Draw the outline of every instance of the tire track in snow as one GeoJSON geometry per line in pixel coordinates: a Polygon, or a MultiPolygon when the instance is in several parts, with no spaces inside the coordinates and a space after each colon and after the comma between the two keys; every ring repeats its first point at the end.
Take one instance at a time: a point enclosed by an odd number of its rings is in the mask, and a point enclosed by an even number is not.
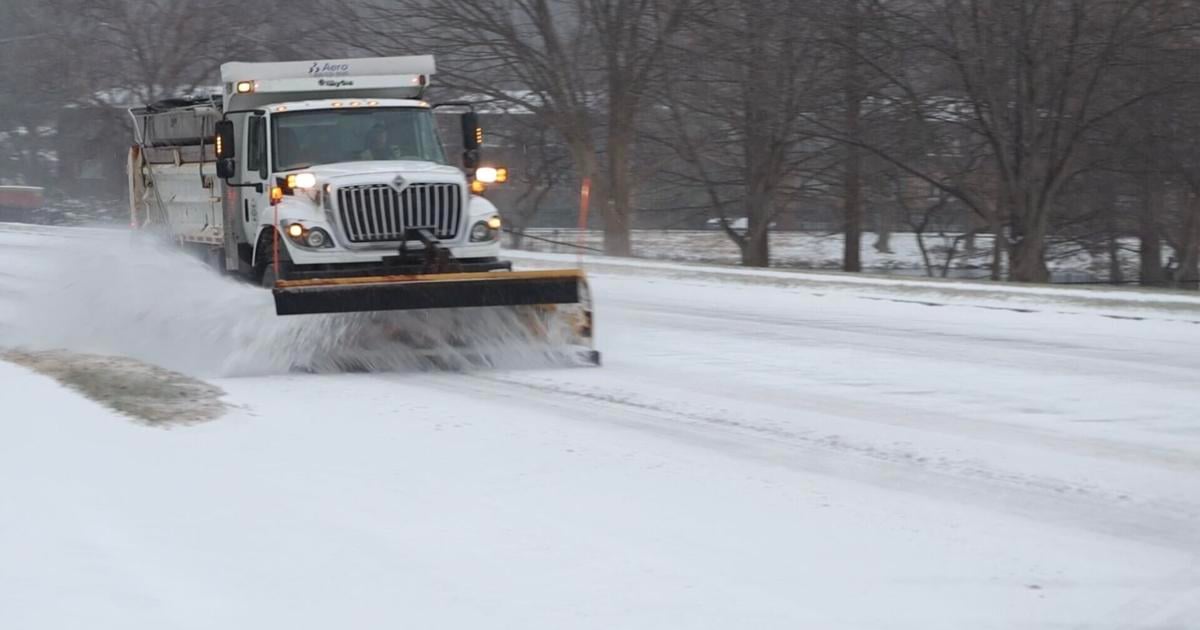
{"type": "Polygon", "coordinates": [[[975,462],[926,457],[905,449],[890,449],[854,442],[836,435],[794,432],[766,428],[748,420],[686,411],[607,394],[542,385],[506,376],[475,373],[431,378],[427,382],[451,395],[463,395],[466,390],[483,399],[503,399],[506,405],[553,409],[566,421],[598,422],[650,433],[715,451],[724,456],[749,458],[803,471],[918,495],[942,498],[1032,519],[1193,552],[1200,548],[1200,533],[1193,525],[1200,520],[1200,505],[1161,499],[1139,500],[1099,488],[1048,477],[1036,477],[987,467],[975,462]]]}

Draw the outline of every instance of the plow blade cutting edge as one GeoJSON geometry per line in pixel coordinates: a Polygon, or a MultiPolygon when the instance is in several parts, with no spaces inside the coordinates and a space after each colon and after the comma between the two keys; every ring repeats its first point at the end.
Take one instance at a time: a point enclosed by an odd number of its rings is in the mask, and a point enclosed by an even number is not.
{"type": "Polygon", "coordinates": [[[450,308],[573,304],[581,301],[581,284],[586,282],[583,272],[578,270],[551,270],[547,271],[524,271],[382,276],[354,278],[285,280],[277,283],[273,291],[277,315],[295,315],[450,308]]]}

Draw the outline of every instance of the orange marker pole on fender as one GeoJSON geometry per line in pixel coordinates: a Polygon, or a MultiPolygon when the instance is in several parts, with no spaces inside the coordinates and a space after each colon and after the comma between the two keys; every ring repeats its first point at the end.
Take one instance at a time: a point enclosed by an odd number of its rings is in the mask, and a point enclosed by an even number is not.
{"type": "Polygon", "coordinates": [[[588,224],[588,215],[589,211],[591,182],[590,177],[585,177],[582,181],[581,186],[579,224],[579,232],[577,236],[577,259],[579,264],[582,265],[582,256],[584,240],[588,224]]]}
{"type": "Polygon", "coordinates": [[[273,260],[272,262],[274,270],[276,283],[282,279],[280,274],[279,263],[279,221],[278,204],[273,204],[274,228],[272,231],[273,235],[273,260]]]}

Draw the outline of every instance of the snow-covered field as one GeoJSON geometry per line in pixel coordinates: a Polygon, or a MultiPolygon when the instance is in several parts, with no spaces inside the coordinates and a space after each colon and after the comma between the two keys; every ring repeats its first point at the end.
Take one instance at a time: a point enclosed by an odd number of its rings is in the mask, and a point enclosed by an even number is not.
{"type": "MultiPolygon", "coordinates": [[[[740,253],[736,245],[721,230],[633,230],[634,254],[651,259],[730,265],[740,264],[740,253]]],[[[844,240],[842,233],[829,234],[781,230],[770,233],[771,265],[782,268],[835,270],[842,268],[844,240]]],[[[922,237],[935,276],[941,276],[948,252],[953,251],[948,273],[949,277],[985,279],[990,277],[993,239],[988,233],[977,236],[975,250],[969,253],[961,234],[927,233],[922,237]]],[[[864,233],[861,254],[864,269],[898,275],[927,276],[927,268],[916,233],[896,232],[890,238],[888,251],[879,251],[874,246],[878,237],[873,233],[864,233]]],[[[1051,244],[1048,266],[1056,283],[1086,283],[1107,281],[1110,263],[1107,252],[1088,252],[1072,242],[1051,244]]],[[[521,248],[535,252],[571,253],[577,244],[600,250],[603,246],[603,233],[599,230],[580,231],[571,229],[533,228],[525,232],[531,236],[521,242],[521,248]]],[[[1137,241],[1124,242],[1119,254],[1126,278],[1137,279],[1137,241]]]]}
{"type": "MultiPolygon", "coordinates": [[[[329,350],[330,323],[274,318],[266,293],[208,275],[191,260],[150,251],[117,232],[0,226],[0,346],[129,356],[200,379],[224,391],[225,416],[169,429],[132,421],[44,375],[0,361],[0,498],[0,619],[10,628],[186,628],[247,627],[1008,629],[1012,628],[1191,629],[1200,624],[1200,295],[1031,288],[716,268],[657,262],[589,259],[604,368],[560,369],[521,355],[503,370],[290,374],[287,365],[329,350]]],[[[519,253],[522,266],[571,264],[574,256],[519,253]]]]}

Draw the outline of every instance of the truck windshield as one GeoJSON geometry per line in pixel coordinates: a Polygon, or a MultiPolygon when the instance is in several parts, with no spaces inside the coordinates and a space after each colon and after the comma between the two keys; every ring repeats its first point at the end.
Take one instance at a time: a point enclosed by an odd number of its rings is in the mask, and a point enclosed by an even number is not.
{"type": "Polygon", "coordinates": [[[278,114],[273,117],[273,150],[275,171],[288,171],[322,164],[371,160],[416,160],[446,164],[445,155],[437,136],[431,111],[423,108],[348,108],[341,109],[315,110],[278,114]]]}

